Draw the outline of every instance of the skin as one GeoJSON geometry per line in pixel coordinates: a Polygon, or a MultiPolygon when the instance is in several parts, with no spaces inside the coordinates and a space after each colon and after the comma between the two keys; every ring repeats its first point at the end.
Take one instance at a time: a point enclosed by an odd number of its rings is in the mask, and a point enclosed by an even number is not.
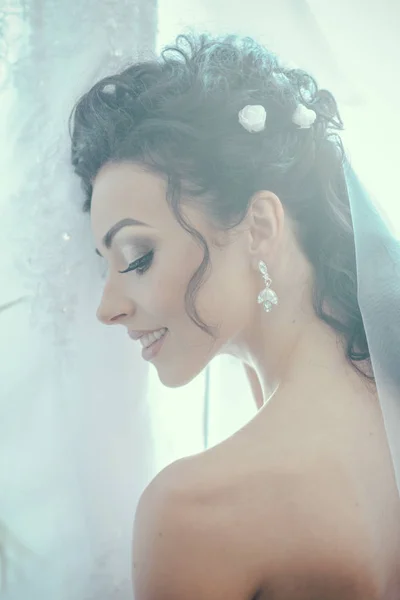
{"type": "Polygon", "coordinates": [[[187,204],[183,213],[205,238],[210,248],[211,272],[197,294],[196,305],[203,322],[219,328],[215,339],[194,324],[185,311],[184,296],[191,277],[202,261],[203,252],[196,242],[177,222],[165,199],[166,188],[162,179],[132,164],[108,165],[101,170],[94,183],[92,200],[91,221],[97,248],[109,263],[109,273],[97,317],[105,324],[118,324],[135,331],[155,330],[166,326],[169,332],[162,351],[153,361],[160,378],[166,386],[181,386],[194,378],[216,354],[229,353],[241,359],[257,372],[264,392],[277,382],[294,358],[292,352],[311,324],[318,324],[311,307],[310,288],[311,268],[299,250],[289,227],[285,222],[283,207],[277,197],[269,192],[260,193],[253,200],[251,210],[243,223],[232,232],[222,232],[215,227],[199,208],[187,204]],[[275,291],[281,299],[280,307],[272,319],[268,319],[255,301],[260,290],[264,287],[258,268],[260,258],[266,262],[272,274],[275,291]],[[143,254],[143,244],[146,250],[156,248],[154,263],[142,277],[136,273],[118,273],[143,254]],[[126,227],[117,234],[109,251],[102,243],[102,238],[115,223],[127,217],[131,217],[147,225],[136,227],[126,227]]]}
{"type": "Polygon", "coordinates": [[[258,192],[251,200],[245,220],[234,231],[222,232],[199,206],[185,198],[182,207],[185,217],[206,238],[210,251],[211,269],[195,300],[202,321],[217,328],[214,339],[192,322],[185,309],[184,296],[190,279],[202,260],[204,251],[179,224],[167,204],[165,180],[132,163],[105,165],[94,180],[91,219],[96,247],[110,266],[98,314],[100,321],[108,325],[121,325],[131,332],[169,328],[163,346],[153,362],[162,383],[174,388],[192,380],[216,354],[228,353],[244,361],[260,409],[254,419],[228,440],[200,455],[176,462],[160,474],[144,492],[136,516],[134,551],[135,598],[139,600],[250,598],[260,589],[260,597],[292,600],[351,599],[394,598],[385,592],[400,589],[400,544],[398,499],[380,410],[374,389],[349,364],[335,332],[316,317],[311,303],[313,270],[297,244],[292,224],[277,196],[267,190],[258,192]],[[264,285],[257,266],[260,259],[267,264],[280,305],[267,315],[256,302],[257,295],[264,285]],[[145,273],[120,273],[131,263],[154,248],[154,261],[145,273]],[[102,239],[117,222],[128,217],[146,224],[122,228],[107,249],[102,239]]]}

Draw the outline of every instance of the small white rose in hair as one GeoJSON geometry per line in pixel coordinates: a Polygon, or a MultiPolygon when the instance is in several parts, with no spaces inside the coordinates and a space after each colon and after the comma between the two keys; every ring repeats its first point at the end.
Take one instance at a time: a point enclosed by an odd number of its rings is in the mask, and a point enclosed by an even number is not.
{"type": "Polygon", "coordinates": [[[299,126],[300,128],[305,129],[310,128],[316,120],[316,112],[313,110],[308,108],[302,104],[299,104],[295,110],[293,114],[292,119],[293,123],[299,126]]]}
{"type": "Polygon", "coordinates": [[[265,129],[266,119],[267,115],[266,110],[262,105],[246,105],[239,113],[239,121],[242,126],[248,131],[252,133],[255,132],[259,132],[265,129]]]}
{"type": "Polygon", "coordinates": [[[116,88],[115,84],[109,83],[110,84],[107,84],[103,87],[102,92],[108,94],[114,94],[116,90],[116,88]]]}

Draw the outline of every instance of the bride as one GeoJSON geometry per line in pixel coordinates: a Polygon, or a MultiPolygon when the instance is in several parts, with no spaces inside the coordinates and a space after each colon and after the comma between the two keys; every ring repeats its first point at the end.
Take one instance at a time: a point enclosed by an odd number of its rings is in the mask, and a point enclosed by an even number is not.
{"type": "Polygon", "coordinates": [[[143,494],[136,515],[133,548],[133,575],[136,600],[223,599],[353,600],[396,599],[400,597],[400,512],[399,497],[358,294],[358,268],[349,194],[350,169],[338,133],[343,125],[333,96],[304,71],[282,67],[274,55],[248,37],[181,36],[156,60],[138,63],[97,83],[76,105],[72,120],[72,163],[84,187],[97,253],[103,257],[109,269],[97,316],[104,325],[120,325],[142,348],[143,359],[153,364],[163,385],[176,388],[189,382],[219,353],[241,358],[262,398],[258,414],[232,437],[205,452],[173,463],[159,474],[143,494]]]}

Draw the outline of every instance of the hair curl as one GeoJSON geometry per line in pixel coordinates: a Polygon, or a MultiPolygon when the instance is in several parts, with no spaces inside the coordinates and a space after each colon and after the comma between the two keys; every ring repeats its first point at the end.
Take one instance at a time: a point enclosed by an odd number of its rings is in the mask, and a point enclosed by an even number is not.
{"type": "Polygon", "coordinates": [[[232,228],[245,217],[251,199],[257,191],[267,189],[278,196],[294,222],[299,243],[315,270],[314,307],[317,315],[341,334],[345,342],[347,358],[355,365],[370,358],[363,322],[358,303],[354,236],[343,166],[345,156],[338,131],[344,128],[334,97],[330,92],[319,88],[314,78],[304,70],[283,68],[274,54],[250,37],[231,35],[216,37],[206,34],[179,35],[174,44],[165,48],[159,57],[135,64],[96,83],[77,103],[71,115],[72,163],[86,193],[85,210],[90,210],[93,180],[101,167],[107,162],[134,161],[167,179],[167,198],[179,223],[203,246],[204,256],[202,263],[191,279],[186,294],[186,308],[193,321],[205,331],[212,332],[200,319],[193,301],[194,295],[204,279],[210,262],[207,244],[203,236],[186,222],[180,209],[181,198],[184,193],[198,200],[221,227],[232,228]],[[246,104],[261,104],[267,109],[268,127],[261,134],[249,135],[238,122],[238,113],[246,104]],[[298,129],[290,120],[299,101],[316,112],[317,118],[311,129],[298,129]]]}

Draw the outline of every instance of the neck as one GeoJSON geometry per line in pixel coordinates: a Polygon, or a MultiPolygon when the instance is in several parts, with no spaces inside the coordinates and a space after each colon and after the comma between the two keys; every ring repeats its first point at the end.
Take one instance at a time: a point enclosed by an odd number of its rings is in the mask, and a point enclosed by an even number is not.
{"type": "Polygon", "coordinates": [[[280,305],[267,315],[260,306],[251,327],[238,345],[238,351],[234,353],[256,371],[263,391],[264,403],[279,388],[290,386],[293,390],[306,389],[310,386],[327,386],[327,379],[334,379],[338,369],[349,366],[346,359],[343,346],[334,330],[315,315],[311,301],[307,302],[303,299],[285,306],[280,305]]]}

